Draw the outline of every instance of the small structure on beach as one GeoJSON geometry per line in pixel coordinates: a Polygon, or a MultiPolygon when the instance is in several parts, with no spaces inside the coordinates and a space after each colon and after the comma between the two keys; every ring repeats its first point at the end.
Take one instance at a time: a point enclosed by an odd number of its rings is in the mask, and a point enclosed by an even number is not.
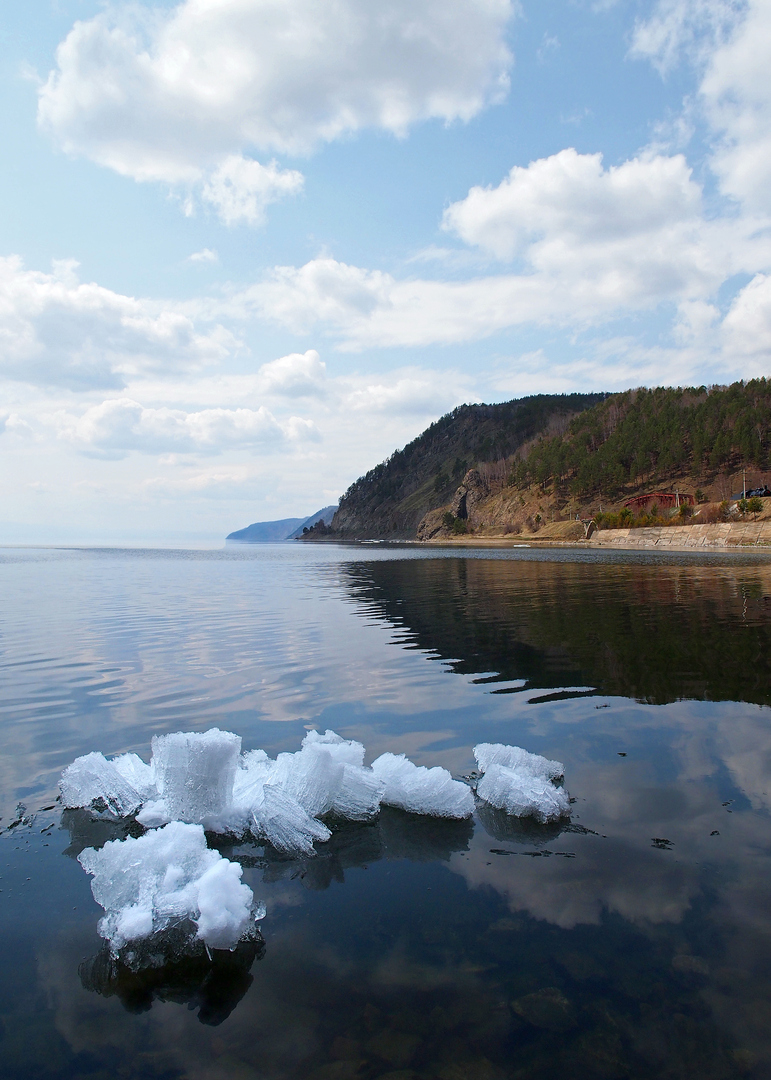
{"type": "Polygon", "coordinates": [[[674,492],[653,492],[628,499],[624,501],[623,506],[635,512],[649,512],[654,505],[662,510],[675,509],[685,505],[692,506],[696,503],[693,494],[674,492]]]}

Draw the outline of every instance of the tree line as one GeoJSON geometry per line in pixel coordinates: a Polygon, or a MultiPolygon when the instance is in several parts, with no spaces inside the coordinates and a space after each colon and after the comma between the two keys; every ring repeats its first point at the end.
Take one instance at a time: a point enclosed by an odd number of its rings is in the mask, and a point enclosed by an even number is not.
{"type": "Polygon", "coordinates": [[[609,498],[620,495],[626,486],[658,483],[689,472],[695,479],[742,467],[771,468],[771,382],[762,378],[721,387],[635,389],[616,394],[573,418],[563,434],[543,438],[514,461],[508,482],[520,488],[549,482],[581,498],[600,493],[609,498]]]}

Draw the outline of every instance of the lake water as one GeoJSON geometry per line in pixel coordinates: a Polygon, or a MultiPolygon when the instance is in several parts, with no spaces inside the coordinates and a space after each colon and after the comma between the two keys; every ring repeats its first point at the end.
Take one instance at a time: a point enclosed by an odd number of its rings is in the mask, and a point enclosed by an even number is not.
{"type": "Polygon", "coordinates": [[[771,561],[765,556],[449,550],[285,544],[215,551],[0,549],[0,1073],[11,1080],[70,1078],[147,1080],[540,1080],[544,1078],[766,1078],[771,1069],[771,561]],[[111,965],[95,928],[100,914],[76,855],[111,832],[55,805],[59,772],[80,753],[136,751],[147,759],[152,734],[215,726],[238,732],[246,749],[295,750],[311,726],[362,740],[371,759],[389,749],[462,775],[473,767],[471,747],[479,741],[509,742],[563,761],[574,813],[567,829],[537,829],[482,810],[471,823],[438,822],[385,811],[375,825],[341,828],[313,860],[283,860],[243,846],[222,852],[243,862],[245,879],[267,908],[262,945],[239,949],[228,963],[193,960],[138,974],[111,965]]]}

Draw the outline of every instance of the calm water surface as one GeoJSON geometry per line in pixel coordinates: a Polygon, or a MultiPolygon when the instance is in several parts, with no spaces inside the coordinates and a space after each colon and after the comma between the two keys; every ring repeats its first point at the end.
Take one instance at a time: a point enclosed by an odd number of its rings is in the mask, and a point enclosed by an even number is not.
{"type": "Polygon", "coordinates": [[[139,1080],[510,1080],[517,1078],[767,1078],[771,1073],[771,566],[768,557],[445,551],[284,544],[219,551],[0,550],[0,1068],[9,1080],[122,1077],[139,1080]],[[295,750],[308,727],[331,728],[365,743],[369,760],[386,750],[405,751],[419,764],[442,764],[459,776],[473,768],[471,748],[478,741],[507,741],[564,761],[575,816],[567,829],[537,830],[482,810],[472,823],[435,822],[384,811],[376,825],[341,828],[314,860],[280,860],[261,849],[224,848],[267,909],[263,942],[214,965],[194,959],[134,975],[109,963],[95,928],[100,914],[76,855],[114,834],[54,805],[58,775],[73,758],[88,751],[148,753],[152,734],[216,725],[241,733],[245,749],[295,750]]]}

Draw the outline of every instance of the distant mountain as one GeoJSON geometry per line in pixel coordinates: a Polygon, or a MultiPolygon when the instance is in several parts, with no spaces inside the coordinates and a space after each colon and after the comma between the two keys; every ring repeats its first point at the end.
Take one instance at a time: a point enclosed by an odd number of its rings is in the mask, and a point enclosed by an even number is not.
{"type": "Polygon", "coordinates": [[[322,520],[326,525],[330,524],[338,507],[334,504],[324,508],[302,522],[300,526],[291,533],[288,539],[295,539],[301,536],[305,527],[309,529],[322,520]]]}
{"type": "Polygon", "coordinates": [[[342,498],[332,524],[332,534],[341,538],[393,538],[414,539],[418,525],[427,513],[448,503],[471,466],[509,460],[535,439],[556,435],[566,430],[574,416],[606,400],[605,393],[577,394],[565,395],[537,395],[499,404],[462,405],[438,420],[413,441],[355,482],[342,498]]]}
{"type": "Polygon", "coordinates": [[[247,543],[274,542],[288,539],[290,534],[305,523],[305,518],[289,518],[274,521],[254,523],[240,530],[233,532],[227,536],[226,540],[237,541],[247,543]]]}
{"type": "Polygon", "coordinates": [[[321,520],[328,524],[332,519],[337,508],[337,504],[326,507],[307,518],[292,518],[266,522],[254,523],[245,528],[233,532],[227,536],[225,540],[246,543],[255,543],[276,542],[295,538],[302,535],[303,528],[310,528],[321,520]]]}

